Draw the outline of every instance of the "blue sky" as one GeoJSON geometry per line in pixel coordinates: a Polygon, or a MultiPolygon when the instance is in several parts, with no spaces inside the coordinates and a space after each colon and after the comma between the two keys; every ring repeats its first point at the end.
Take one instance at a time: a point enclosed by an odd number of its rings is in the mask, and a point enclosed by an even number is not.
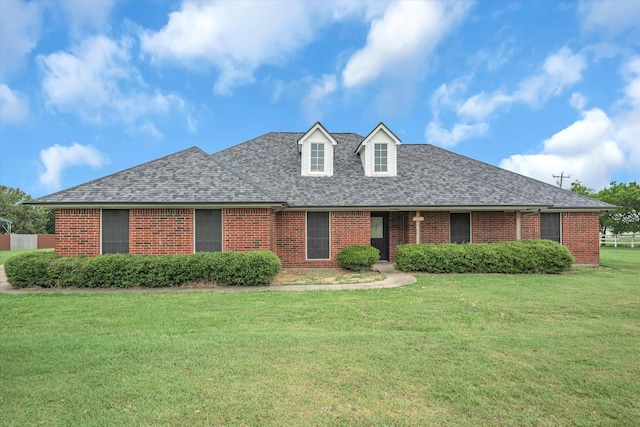
{"type": "Polygon", "coordinates": [[[331,132],[355,132],[366,136],[381,120],[405,143],[429,143],[551,183],[553,174],[565,173],[591,187],[601,189],[611,181],[640,181],[640,1],[568,2],[541,1],[419,2],[348,1],[270,2],[113,1],[107,0],[40,1],[0,0],[0,184],[19,188],[36,197],[94,179],[196,145],[211,153],[271,131],[305,131],[318,120],[331,132]]]}

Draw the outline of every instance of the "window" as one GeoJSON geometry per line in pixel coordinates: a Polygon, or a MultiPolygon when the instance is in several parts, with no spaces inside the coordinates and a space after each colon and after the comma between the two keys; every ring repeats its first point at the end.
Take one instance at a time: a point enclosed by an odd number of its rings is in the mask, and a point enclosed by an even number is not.
{"type": "Polygon", "coordinates": [[[102,254],[117,253],[129,253],[129,209],[104,209],[102,212],[102,227],[101,225],[102,254]]]}
{"type": "Polygon", "coordinates": [[[195,209],[195,252],[214,252],[222,250],[222,217],[221,210],[217,209],[195,209]]]}
{"type": "Polygon", "coordinates": [[[324,155],[325,143],[310,143],[310,172],[324,172],[324,155]]]}
{"type": "Polygon", "coordinates": [[[552,240],[561,243],[560,218],[560,213],[540,213],[540,238],[545,239],[552,240]]]}
{"type": "Polygon", "coordinates": [[[388,170],[387,144],[381,143],[375,143],[374,146],[374,172],[387,172],[388,170]]]}
{"type": "Polygon", "coordinates": [[[471,229],[470,213],[450,213],[450,231],[451,243],[468,243],[471,241],[471,237],[470,233],[471,229]]]}
{"type": "Polygon", "coordinates": [[[329,234],[329,212],[307,212],[307,259],[330,259],[329,234]]]}

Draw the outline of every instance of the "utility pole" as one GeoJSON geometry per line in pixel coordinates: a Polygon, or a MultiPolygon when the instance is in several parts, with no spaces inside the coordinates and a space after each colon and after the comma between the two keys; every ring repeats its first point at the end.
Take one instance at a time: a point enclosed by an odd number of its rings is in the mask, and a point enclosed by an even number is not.
{"type": "Polygon", "coordinates": [[[563,170],[560,175],[552,175],[552,176],[561,189],[562,187],[564,178],[570,178],[570,175],[565,175],[563,170]]]}

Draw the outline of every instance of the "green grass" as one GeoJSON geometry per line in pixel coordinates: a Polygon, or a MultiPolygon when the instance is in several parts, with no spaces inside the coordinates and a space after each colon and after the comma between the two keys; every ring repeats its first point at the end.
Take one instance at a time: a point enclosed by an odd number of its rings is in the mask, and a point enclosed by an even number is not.
{"type": "Polygon", "coordinates": [[[420,275],[416,284],[392,289],[329,292],[169,293],[129,293],[89,294],[38,293],[0,296],[0,425],[376,425],[551,425],[632,426],[640,419],[640,251],[603,250],[603,268],[577,268],[564,275],[420,275]]]}
{"type": "Polygon", "coordinates": [[[35,252],[51,252],[54,250],[52,249],[35,249],[33,250],[22,250],[4,251],[0,251],[0,265],[4,265],[7,259],[13,256],[20,254],[35,252]]]}

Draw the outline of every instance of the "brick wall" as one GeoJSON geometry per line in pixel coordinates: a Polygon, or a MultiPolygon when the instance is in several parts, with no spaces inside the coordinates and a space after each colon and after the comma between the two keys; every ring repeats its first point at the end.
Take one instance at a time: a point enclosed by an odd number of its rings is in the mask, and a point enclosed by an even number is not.
{"type": "MultiPolygon", "coordinates": [[[[283,211],[272,214],[270,209],[225,208],[223,212],[223,249],[244,251],[261,249],[274,251],[280,258],[284,267],[338,267],[336,257],[341,249],[351,244],[370,244],[370,211],[330,212],[331,235],[331,260],[306,260],[306,211],[283,211]]],[[[192,253],[194,245],[193,209],[130,209],[130,253],[135,254],[161,254],[192,253]]],[[[96,256],[100,254],[100,209],[57,209],[56,214],[56,226],[55,249],[58,254],[69,256],[75,255],[96,256]]],[[[569,248],[578,264],[599,264],[599,214],[595,212],[566,212],[561,215],[563,244],[569,248]]],[[[472,237],[474,242],[490,242],[515,240],[515,214],[499,212],[473,212],[472,217],[472,237]]],[[[397,244],[415,243],[415,211],[409,212],[389,212],[390,261],[395,261],[397,244]]],[[[449,212],[420,212],[424,219],[421,225],[421,243],[446,243],[450,241],[449,212]]],[[[538,239],[540,235],[540,218],[538,214],[522,214],[522,239],[538,239]]]]}
{"type": "Polygon", "coordinates": [[[345,247],[353,244],[366,245],[370,245],[371,241],[371,215],[369,211],[337,211],[330,214],[331,236],[331,266],[339,266],[336,260],[338,253],[345,247]]]}
{"type": "Polygon", "coordinates": [[[330,238],[331,260],[306,260],[306,211],[283,211],[275,214],[274,223],[274,251],[279,257],[284,267],[291,268],[317,267],[322,268],[339,266],[336,260],[337,254],[345,247],[352,244],[370,244],[370,213],[362,211],[338,211],[330,213],[330,238]]]}
{"type": "Polygon", "coordinates": [[[523,213],[521,217],[521,235],[522,239],[540,239],[540,215],[536,213],[534,214],[527,213],[523,213]]]}
{"type": "MultiPolygon", "coordinates": [[[[422,211],[421,215],[424,219],[421,224],[420,229],[420,242],[436,244],[441,243],[450,243],[450,221],[449,212],[434,211],[430,212],[426,212],[422,211]]],[[[415,243],[415,223],[412,219],[416,212],[411,212],[409,218],[411,224],[409,233],[410,243],[415,243]]]]}
{"type": "Polygon", "coordinates": [[[562,230],[562,242],[570,251],[574,256],[576,264],[584,264],[599,265],[599,212],[564,212],[561,214],[562,230]]]}
{"type": "Polygon", "coordinates": [[[409,235],[412,231],[415,241],[415,229],[411,228],[411,224],[416,224],[408,219],[413,217],[410,212],[390,212],[389,219],[389,261],[394,262],[397,255],[397,246],[408,242],[409,235]]]}
{"type": "Polygon", "coordinates": [[[56,217],[55,222],[56,226],[55,249],[55,253],[65,256],[85,255],[86,256],[96,256],[100,254],[100,209],[57,209],[55,213],[56,217]]]}
{"type": "Polygon", "coordinates": [[[141,254],[161,255],[174,254],[189,254],[194,252],[194,209],[174,209],[129,209],[129,252],[134,255],[141,254]]]}
{"type": "Polygon", "coordinates": [[[272,250],[271,237],[272,232],[271,215],[271,209],[265,208],[226,208],[222,210],[223,246],[223,251],[234,250],[240,251],[263,250],[272,250]]]}
{"type": "Polygon", "coordinates": [[[284,267],[304,267],[306,256],[306,212],[302,211],[281,211],[274,214],[274,241],[273,250],[280,259],[284,267]]]}
{"type": "Polygon", "coordinates": [[[487,212],[481,211],[479,212],[473,212],[471,216],[472,236],[472,242],[479,243],[489,243],[507,241],[512,241],[516,240],[516,235],[515,212],[487,212]]]}

